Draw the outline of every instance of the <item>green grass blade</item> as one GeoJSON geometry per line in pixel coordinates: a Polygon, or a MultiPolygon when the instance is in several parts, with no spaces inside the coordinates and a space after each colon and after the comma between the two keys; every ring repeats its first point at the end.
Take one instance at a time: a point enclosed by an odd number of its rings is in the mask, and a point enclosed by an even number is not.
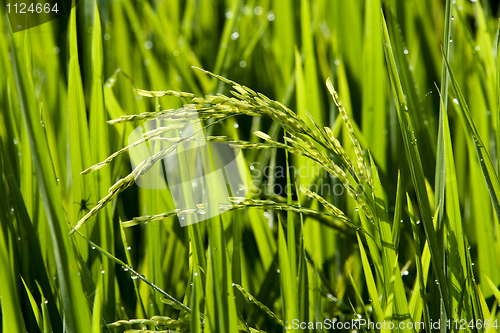
{"type": "MultiPolygon", "coordinates": [[[[64,310],[67,328],[69,332],[88,332],[88,323],[90,319],[90,313],[86,303],[77,301],[85,298],[77,272],[79,266],[74,249],[67,234],[69,230],[60,201],[51,200],[58,197],[56,179],[48,148],[47,139],[40,123],[36,98],[31,77],[28,73],[22,57],[17,50],[14,55],[14,67],[16,74],[17,85],[21,100],[21,108],[28,136],[29,143],[42,199],[49,224],[55,255],[59,286],[61,291],[62,305],[64,310]]],[[[19,51],[19,38],[13,37],[19,51]]]]}
{"type": "Polygon", "coordinates": [[[200,271],[198,267],[195,266],[192,280],[193,282],[191,298],[191,311],[192,309],[191,318],[191,326],[190,328],[192,333],[198,333],[202,332],[201,323],[198,319],[200,316],[200,308],[202,299],[202,295],[203,289],[202,291],[203,282],[200,275],[199,271],[200,271]]]}
{"type": "Polygon", "coordinates": [[[297,297],[296,293],[298,289],[292,289],[296,284],[291,280],[295,280],[295,276],[292,276],[290,266],[291,265],[286,242],[280,218],[278,239],[279,257],[281,295],[283,310],[284,325],[285,329],[290,329],[291,327],[292,320],[298,318],[297,297]]]}
{"type": "Polygon", "coordinates": [[[386,112],[379,112],[378,107],[386,104],[386,95],[384,91],[386,83],[382,37],[382,33],[380,29],[380,14],[381,0],[367,2],[365,17],[365,28],[363,42],[362,64],[364,76],[362,83],[362,132],[370,144],[370,152],[373,156],[378,166],[382,171],[386,172],[386,160],[385,155],[387,147],[387,135],[379,135],[386,130],[386,112]]]}
{"type": "Polygon", "coordinates": [[[357,236],[361,258],[364,272],[368,291],[373,309],[374,317],[374,321],[382,322],[384,319],[384,314],[381,305],[379,301],[379,296],[377,288],[373,274],[362,242],[358,234],[357,236]]]}
{"type": "MultiPolygon", "coordinates": [[[[435,297],[431,301],[427,292],[427,286],[429,274],[430,260],[430,253],[428,243],[427,241],[422,248],[422,244],[421,239],[415,218],[412,203],[408,193],[406,193],[407,204],[411,226],[413,234],[417,274],[417,278],[414,287],[412,296],[409,303],[409,309],[414,321],[420,321],[423,312],[423,314],[426,327],[430,327],[431,318],[429,311],[429,301],[439,302],[439,297],[435,297]]],[[[438,220],[437,218],[440,210],[439,205],[434,216],[435,226],[438,220]]]]}
{"type": "Polygon", "coordinates": [[[448,286],[444,274],[444,267],[443,258],[439,253],[439,249],[437,237],[432,222],[432,216],[429,205],[423,170],[418,147],[412,134],[412,125],[410,121],[403,91],[401,86],[386,24],[383,17],[384,48],[389,75],[396,104],[406,155],[410,165],[411,176],[416,193],[427,239],[429,244],[434,271],[438,278],[440,291],[444,301],[446,313],[450,313],[447,301],[449,298],[448,286]]]}
{"type": "MultiPolygon", "coordinates": [[[[102,75],[103,69],[103,49],[102,40],[101,21],[97,2],[94,2],[94,16],[92,40],[92,78],[89,128],[90,126],[90,145],[92,156],[92,164],[98,163],[106,158],[109,154],[109,145],[105,144],[111,140],[108,134],[107,115],[104,104],[103,83],[102,75]]],[[[101,267],[97,267],[98,272],[104,269],[105,273],[101,292],[106,314],[111,318],[115,317],[115,293],[114,282],[115,276],[112,263],[108,260],[104,260],[101,267]]],[[[99,240],[102,247],[109,250],[113,249],[114,245],[114,240],[112,224],[112,207],[107,205],[97,219],[99,234],[99,240]]],[[[106,195],[108,190],[111,185],[111,171],[108,169],[93,175],[93,182],[94,186],[92,190],[94,202],[106,195]]]]}
{"type": "Polygon", "coordinates": [[[40,330],[43,331],[43,318],[39,308],[38,307],[37,303],[33,295],[22,276],[21,275],[21,279],[24,287],[28,296],[31,307],[35,316],[36,321],[40,330]]]}
{"type": "Polygon", "coordinates": [[[94,299],[93,311],[92,316],[92,333],[100,333],[102,330],[101,326],[103,298],[102,279],[99,279],[99,280],[96,287],[96,293],[94,299]]]}
{"type": "MultiPolygon", "coordinates": [[[[439,120],[440,122],[437,147],[436,173],[435,182],[436,191],[435,204],[436,207],[445,197],[445,182],[446,178],[445,161],[444,134],[442,131],[443,127],[441,124],[443,120],[443,113],[448,111],[448,95],[449,77],[448,72],[445,68],[443,60],[443,66],[441,82],[441,93],[444,97],[440,106],[440,116],[439,120]]],[[[443,49],[444,57],[449,58],[450,47],[451,21],[451,0],[447,0],[446,3],[445,22],[444,41],[443,49]]],[[[440,220],[442,217],[442,212],[440,215],[440,220]]]]}
{"type": "MultiPolygon", "coordinates": [[[[90,163],[88,153],[90,149],[88,140],[89,136],[85,100],[79,62],[76,25],[76,8],[74,7],[71,13],[70,26],[70,52],[68,82],[68,99],[69,103],[68,108],[68,123],[69,145],[71,165],[71,181],[72,189],[70,197],[70,202],[76,204],[72,204],[68,214],[70,221],[74,221],[80,218],[78,204],[82,200],[89,200],[89,190],[86,185],[86,180],[80,174],[90,163]]],[[[82,251],[83,258],[87,259],[86,251],[82,251]]]]}
{"type": "MultiPolygon", "coordinates": [[[[9,240],[12,236],[9,233],[7,226],[9,225],[7,213],[8,209],[0,209],[0,219],[1,223],[0,232],[0,265],[4,268],[0,270],[0,290],[2,314],[2,330],[5,332],[11,332],[15,333],[26,332],[26,328],[24,323],[23,316],[19,302],[18,289],[15,282],[14,271],[10,269],[15,265],[9,258],[13,250],[9,240]]],[[[5,173],[3,160],[3,156],[0,160],[0,171],[2,176],[0,182],[0,195],[2,206],[7,204],[7,188],[3,174],[5,173]]]]}
{"type": "MultiPolygon", "coordinates": [[[[465,283],[464,277],[468,274],[465,261],[466,257],[463,235],[462,219],[459,204],[458,189],[454,159],[447,113],[446,109],[443,104],[440,119],[440,133],[443,137],[442,138],[444,146],[445,162],[445,174],[446,194],[445,198],[446,206],[446,215],[448,222],[447,249],[450,266],[449,273],[449,281],[450,285],[461,286],[465,283]]],[[[460,300],[463,296],[463,291],[456,286],[452,292],[450,302],[452,308],[458,307],[460,300]]],[[[468,297],[464,297],[464,310],[470,309],[468,297]]],[[[472,319],[472,312],[465,315],[468,320],[472,319]]],[[[462,317],[460,313],[458,318],[462,317]]]]}
{"type": "Polygon", "coordinates": [[[457,96],[460,113],[459,114],[464,117],[466,126],[469,133],[474,141],[476,151],[480,164],[490,195],[491,200],[496,213],[497,221],[496,225],[498,230],[500,225],[498,222],[500,218],[500,206],[499,202],[500,196],[500,182],[497,175],[490,156],[486,149],[473,120],[469,109],[451,68],[447,60],[446,62],[446,66],[449,73],[454,90],[457,96]]]}

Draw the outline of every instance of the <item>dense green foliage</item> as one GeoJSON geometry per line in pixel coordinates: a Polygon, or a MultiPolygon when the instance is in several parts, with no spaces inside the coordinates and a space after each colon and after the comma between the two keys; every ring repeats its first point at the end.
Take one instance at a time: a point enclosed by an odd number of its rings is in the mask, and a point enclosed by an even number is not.
{"type": "MultiPolygon", "coordinates": [[[[500,60],[497,56],[499,32],[496,6],[489,1],[377,0],[261,0],[147,0],[83,0],[67,15],[26,31],[13,33],[3,6],[0,10],[0,247],[0,307],[2,332],[153,332],[306,331],[297,322],[314,322],[312,331],[324,332],[316,323],[363,321],[394,323],[402,331],[424,331],[411,325],[423,321],[426,326],[450,320],[451,330],[496,331],[500,296],[500,181],[500,60]],[[178,112],[183,105],[202,119],[207,141],[226,142],[242,148],[251,189],[245,200],[235,203],[231,210],[202,222],[181,227],[179,220],[203,210],[177,211],[168,190],[147,190],[136,185],[127,150],[129,133],[144,121],[178,112]]],[[[360,327],[364,331],[391,331],[390,326],[360,327]]]]}

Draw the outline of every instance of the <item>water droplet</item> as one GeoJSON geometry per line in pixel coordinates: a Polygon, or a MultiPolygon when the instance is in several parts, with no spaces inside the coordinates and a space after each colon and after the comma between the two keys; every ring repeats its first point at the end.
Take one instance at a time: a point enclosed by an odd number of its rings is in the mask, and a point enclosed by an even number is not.
{"type": "Polygon", "coordinates": [[[404,277],[405,276],[409,275],[409,271],[405,270],[403,273],[404,277]]]}
{"type": "Polygon", "coordinates": [[[409,53],[408,49],[404,49],[404,54],[408,55],[407,54],[409,53]]]}
{"type": "Polygon", "coordinates": [[[401,220],[400,223],[404,223],[404,220],[401,220]]]}
{"type": "Polygon", "coordinates": [[[58,47],[54,47],[53,50],[54,55],[55,54],[59,54],[60,52],[60,48],[58,47]]]}
{"type": "Polygon", "coordinates": [[[245,5],[242,9],[243,16],[244,15],[246,15],[247,16],[252,14],[252,9],[248,6],[245,5]]]}
{"type": "Polygon", "coordinates": [[[234,40],[238,39],[239,37],[239,33],[237,32],[235,32],[231,34],[231,39],[234,40]]]}
{"type": "Polygon", "coordinates": [[[474,266],[475,264],[476,263],[471,263],[471,266],[474,266]]]}
{"type": "Polygon", "coordinates": [[[453,103],[457,104],[458,106],[459,104],[459,102],[457,98],[454,98],[453,101],[453,103]]]}
{"type": "Polygon", "coordinates": [[[45,122],[41,121],[41,126],[44,127],[44,123],[45,122]]]}
{"type": "Polygon", "coordinates": [[[455,19],[454,16],[451,16],[451,20],[453,21],[455,19]]]}
{"type": "Polygon", "coordinates": [[[111,86],[111,83],[107,83],[106,86],[109,88],[111,88],[112,84],[111,86]]]}
{"type": "Polygon", "coordinates": [[[254,8],[254,14],[256,15],[260,15],[264,12],[263,11],[262,7],[258,6],[254,8]]]}
{"type": "Polygon", "coordinates": [[[254,166],[250,166],[249,169],[253,171],[255,169],[254,166]]]}
{"type": "Polygon", "coordinates": [[[449,42],[452,43],[453,41],[453,40],[450,36],[449,42]]]}
{"type": "Polygon", "coordinates": [[[480,47],[478,44],[476,47],[475,45],[475,50],[478,51],[480,51],[480,47]]]}
{"type": "Polygon", "coordinates": [[[270,214],[268,212],[264,212],[263,214],[265,218],[266,217],[268,220],[270,218],[270,214]]]}
{"type": "Polygon", "coordinates": [[[105,270],[103,269],[99,272],[102,274],[106,273],[105,272],[105,270]]]}
{"type": "Polygon", "coordinates": [[[231,11],[227,11],[225,15],[227,19],[231,19],[233,17],[233,13],[231,11]]]}
{"type": "Polygon", "coordinates": [[[18,145],[18,142],[15,138],[13,141],[14,145],[18,145]]]}
{"type": "Polygon", "coordinates": [[[279,268],[276,272],[279,274],[280,274],[280,270],[279,268]]]}
{"type": "MultiPolygon", "coordinates": [[[[355,207],[355,211],[359,211],[359,208],[357,207],[355,207]]],[[[356,193],[356,195],[357,195],[357,194],[356,193]]]]}
{"type": "Polygon", "coordinates": [[[420,219],[419,221],[416,222],[417,225],[421,223],[420,219]]]}
{"type": "MultiPolygon", "coordinates": [[[[194,274],[195,277],[199,275],[198,274],[197,272],[195,273],[194,274]]],[[[233,285],[234,285],[234,284],[233,283],[233,285]]]]}
{"type": "Polygon", "coordinates": [[[340,65],[340,62],[337,58],[334,62],[334,63],[336,66],[340,65]]]}
{"type": "Polygon", "coordinates": [[[129,246],[128,245],[126,249],[129,251],[131,250],[131,247],[129,246]]]}
{"type": "Polygon", "coordinates": [[[247,64],[246,61],[242,60],[243,61],[240,61],[239,65],[241,68],[245,68],[247,64]]]}
{"type": "Polygon", "coordinates": [[[193,181],[195,182],[192,182],[192,187],[197,187],[198,183],[197,185],[197,182],[193,181]]]}
{"type": "Polygon", "coordinates": [[[130,277],[134,280],[138,279],[138,276],[134,275],[133,275],[130,277]]]}
{"type": "Polygon", "coordinates": [[[150,65],[150,61],[151,60],[148,59],[144,60],[144,64],[145,66],[149,66],[150,65]]]}
{"type": "Polygon", "coordinates": [[[152,49],[153,45],[153,42],[149,40],[144,43],[144,47],[149,50],[152,49]]]}
{"type": "Polygon", "coordinates": [[[47,304],[48,304],[48,300],[44,300],[44,303],[47,304]]]}
{"type": "Polygon", "coordinates": [[[234,128],[239,128],[239,124],[238,123],[234,123],[234,128]]]}
{"type": "Polygon", "coordinates": [[[181,214],[179,217],[182,221],[183,220],[185,219],[185,216],[181,214]]]}
{"type": "Polygon", "coordinates": [[[94,246],[91,247],[93,251],[94,250],[97,248],[94,246]]]}
{"type": "Polygon", "coordinates": [[[269,12],[267,15],[267,19],[270,21],[274,21],[275,20],[275,16],[273,12],[269,12]]]}
{"type": "Polygon", "coordinates": [[[109,82],[114,83],[115,81],[115,79],[114,78],[110,78],[109,81],[109,82]]]}

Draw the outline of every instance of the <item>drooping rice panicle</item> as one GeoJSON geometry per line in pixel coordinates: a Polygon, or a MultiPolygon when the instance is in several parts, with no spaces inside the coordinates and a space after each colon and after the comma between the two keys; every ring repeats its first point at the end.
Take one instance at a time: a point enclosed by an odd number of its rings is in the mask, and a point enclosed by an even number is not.
{"type": "MultiPolygon", "coordinates": [[[[250,116],[264,116],[260,113],[248,111],[242,112],[242,109],[236,107],[236,105],[217,105],[206,107],[196,104],[186,104],[183,108],[163,110],[156,112],[146,112],[136,115],[125,115],[120,117],[120,118],[109,120],[108,124],[113,125],[121,123],[139,121],[146,121],[159,118],[167,120],[186,120],[199,119],[201,120],[219,118],[230,116],[242,115],[242,114],[250,116]]],[[[201,104],[207,101],[202,101],[201,104]]]]}
{"type": "MultiPolygon", "coordinates": [[[[224,136],[206,136],[206,141],[227,143],[231,146],[243,149],[262,149],[277,148],[284,149],[293,154],[308,157],[333,176],[338,178],[347,191],[349,195],[353,197],[367,215],[371,217],[372,206],[369,202],[370,198],[363,193],[358,193],[350,182],[347,174],[352,175],[355,185],[361,184],[366,177],[366,170],[359,143],[354,134],[351,124],[343,107],[330,82],[326,83],[344,118],[350,137],[353,142],[357,160],[358,172],[354,169],[352,163],[339,142],[328,127],[320,128],[313,119],[311,120],[315,128],[309,128],[303,119],[284,105],[233,81],[201,69],[204,73],[231,85],[233,89],[231,93],[233,97],[228,97],[222,94],[199,97],[193,94],[170,91],[155,91],[137,90],[142,96],[153,97],[171,96],[192,98],[191,104],[186,104],[183,108],[177,109],[143,113],[138,115],[126,116],[110,121],[111,124],[138,120],[145,121],[155,119],[165,119],[171,121],[180,121],[179,125],[171,125],[172,129],[184,126],[182,122],[192,119],[217,119],[217,123],[234,115],[267,116],[279,123],[289,134],[283,143],[275,141],[268,135],[260,131],[253,133],[267,142],[266,144],[249,142],[240,140],[233,140],[224,136]],[[326,149],[334,158],[318,148],[315,143],[326,149]]],[[[174,150],[180,142],[198,140],[194,137],[184,138],[165,138],[160,135],[168,130],[161,128],[145,133],[143,138],[113,154],[108,159],[87,169],[82,173],[87,173],[98,169],[106,165],[121,153],[149,140],[156,141],[172,142],[172,145],[160,151],[141,162],[118,188],[120,192],[126,187],[122,185],[130,186],[130,176],[136,179],[147,172],[156,163],[174,150]]],[[[176,214],[189,213],[194,213],[204,207],[198,207],[184,212],[172,211],[156,215],[141,217],[124,223],[128,226],[160,219],[176,214]]],[[[112,197],[108,196],[78,222],[77,227],[81,226],[87,219],[95,214],[112,197]]],[[[271,208],[282,209],[303,213],[316,214],[303,207],[295,208],[268,202],[271,208]]],[[[266,207],[262,204],[246,200],[244,204],[239,203],[231,207],[220,207],[227,210],[253,206],[266,207]]],[[[331,213],[336,211],[330,207],[325,207],[331,213]]],[[[336,218],[343,219],[343,215],[337,214],[336,218]]]]}
{"type": "MultiPolygon", "coordinates": [[[[265,210],[276,210],[289,211],[315,217],[321,223],[343,233],[348,233],[346,225],[358,230],[360,227],[354,226],[344,214],[336,215],[332,212],[323,212],[293,204],[292,205],[280,202],[275,202],[271,200],[264,200],[233,197],[229,197],[233,204],[220,204],[218,209],[222,212],[250,208],[255,208],[265,210]]],[[[122,227],[129,227],[161,220],[175,215],[180,216],[184,214],[206,214],[206,207],[202,204],[198,204],[196,208],[176,209],[166,212],[158,214],[135,217],[132,220],[121,222],[122,227]]]]}
{"type": "Polygon", "coordinates": [[[332,96],[334,101],[337,106],[347,128],[349,136],[353,144],[358,166],[359,173],[363,178],[368,179],[366,172],[366,167],[361,147],[354,133],[353,127],[338,95],[333,86],[332,82],[328,78],[326,84],[329,91],[332,96]]]}
{"type": "Polygon", "coordinates": [[[356,230],[362,230],[362,228],[355,225],[348,219],[342,211],[317,194],[317,193],[311,191],[307,188],[301,184],[300,189],[301,191],[308,196],[317,200],[333,215],[336,216],[345,223],[356,230]]]}
{"type": "Polygon", "coordinates": [[[256,305],[263,311],[268,314],[271,318],[279,324],[279,325],[284,326],[283,320],[279,319],[269,308],[259,301],[252,295],[246,291],[244,289],[241,285],[234,283],[233,282],[233,286],[243,295],[245,299],[247,299],[251,302],[256,305]]]}
{"type": "Polygon", "coordinates": [[[167,95],[175,97],[181,97],[192,98],[196,96],[195,94],[187,92],[171,91],[173,90],[163,91],[150,91],[139,89],[137,89],[137,93],[142,96],[149,97],[162,97],[167,95]]]}
{"type": "Polygon", "coordinates": [[[82,175],[90,172],[95,171],[103,167],[108,164],[119,155],[148,141],[154,138],[167,132],[172,130],[184,128],[187,125],[184,123],[177,123],[179,124],[174,124],[164,127],[160,127],[152,131],[143,134],[143,138],[137,141],[130,145],[123,148],[116,152],[111,155],[104,161],[94,165],[81,172],[82,175]]]}
{"type": "Polygon", "coordinates": [[[190,324],[190,320],[182,320],[184,319],[179,320],[173,319],[169,317],[159,316],[155,316],[150,319],[139,319],[121,320],[111,323],[107,324],[108,327],[113,328],[122,326],[141,325],[149,325],[158,327],[162,327],[169,330],[188,329],[190,324]]]}

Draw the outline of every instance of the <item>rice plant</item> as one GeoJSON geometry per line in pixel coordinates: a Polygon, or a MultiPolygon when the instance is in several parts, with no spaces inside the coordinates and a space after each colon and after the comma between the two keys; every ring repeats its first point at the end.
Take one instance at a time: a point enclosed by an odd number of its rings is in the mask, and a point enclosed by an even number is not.
{"type": "Polygon", "coordinates": [[[81,0],[62,16],[20,32],[7,5],[1,9],[0,60],[0,221],[0,307],[2,332],[246,332],[413,331],[497,331],[500,276],[500,245],[499,117],[498,6],[491,1],[331,1],[323,0],[119,1],[81,0]]]}

